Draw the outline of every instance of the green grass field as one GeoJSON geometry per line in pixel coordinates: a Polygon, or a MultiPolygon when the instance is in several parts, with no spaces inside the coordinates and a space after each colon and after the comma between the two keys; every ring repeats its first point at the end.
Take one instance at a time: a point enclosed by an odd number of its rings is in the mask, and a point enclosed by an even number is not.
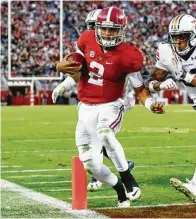
{"type": "MultiPolygon", "coordinates": [[[[77,111],[76,106],[38,106],[34,107],[2,107],[2,178],[39,192],[43,193],[67,202],[71,202],[71,157],[78,154],[75,146],[74,135],[77,118],[77,111]]],[[[169,181],[170,177],[176,177],[182,180],[186,178],[191,178],[196,164],[196,113],[190,105],[171,105],[166,108],[166,114],[162,115],[154,115],[142,106],[137,106],[132,110],[125,114],[124,121],[121,131],[117,137],[124,147],[127,158],[135,161],[136,166],[133,173],[141,186],[142,191],[142,195],[141,199],[131,204],[135,206],[153,205],[164,204],[189,203],[185,196],[177,192],[170,186],[169,181]]],[[[104,185],[100,191],[88,193],[88,208],[116,207],[116,203],[115,192],[109,187],[104,185]]],[[[114,172],[116,172],[111,162],[106,159],[103,161],[108,164],[114,172]]]]}

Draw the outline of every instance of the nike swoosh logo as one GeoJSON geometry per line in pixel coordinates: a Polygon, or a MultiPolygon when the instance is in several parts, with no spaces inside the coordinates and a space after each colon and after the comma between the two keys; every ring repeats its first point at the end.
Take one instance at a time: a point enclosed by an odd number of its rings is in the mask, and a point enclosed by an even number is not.
{"type": "Polygon", "coordinates": [[[138,188],[132,195],[133,196],[135,196],[139,190],[138,188]]]}
{"type": "Polygon", "coordinates": [[[106,64],[114,64],[112,63],[106,62],[106,64]]]}

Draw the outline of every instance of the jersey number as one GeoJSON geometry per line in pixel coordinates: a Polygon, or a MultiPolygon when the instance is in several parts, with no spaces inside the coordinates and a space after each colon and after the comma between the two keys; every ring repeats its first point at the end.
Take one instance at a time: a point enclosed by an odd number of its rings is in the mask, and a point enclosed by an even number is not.
{"type": "Polygon", "coordinates": [[[89,73],[90,79],[89,77],[88,83],[100,86],[103,86],[103,81],[104,67],[103,65],[94,61],[93,60],[90,64],[90,66],[93,70],[94,68],[98,69],[98,72],[96,72],[90,71],[89,73]]]}

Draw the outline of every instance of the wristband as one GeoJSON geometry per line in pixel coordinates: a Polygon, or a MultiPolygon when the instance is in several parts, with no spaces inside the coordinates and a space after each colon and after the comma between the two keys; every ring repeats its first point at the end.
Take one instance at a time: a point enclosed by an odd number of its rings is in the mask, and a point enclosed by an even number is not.
{"type": "Polygon", "coordinates": [[[194,74],[186,73],[184,80],[188,83],[191,83],[194,77],[194,74]]]}
{"type": "Polygon", "coordinates": [[[153,85],[157,82],[159,81],[156,80],[154,80],[149,83],[149,88],[150,92],[156,92],[153,87],[153,85]]]}

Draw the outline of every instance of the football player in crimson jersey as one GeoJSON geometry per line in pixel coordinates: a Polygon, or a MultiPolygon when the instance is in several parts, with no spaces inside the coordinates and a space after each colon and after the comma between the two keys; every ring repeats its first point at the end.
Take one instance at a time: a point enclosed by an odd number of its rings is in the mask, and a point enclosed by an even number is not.
{"type": "MultiPolygon", "coordinates": [[[[141,52],[136,48],[123,42],[125,38],[125,32],[127,21],[125,14],[118,7],[109,7],[102,10],[97,19],[95,32],[92,30],[82,33],[77,42],[78,52],[84,56],[86,60],[86,65],[89,72],[83,72],[79,81],[78,94],[80,101],[78,108],[78,121],[76,129],[76,144],[78,148],[80,160],[82,161],[86,170],[94,177],[100,181],[109,185],[117,192],[118,200],[118,207],[126,207],[130,206],[129,200],[134,200],[141,195],[141,191],[139,187],[133,185],[134,177],[130,174],[123,149],[119,141],[116,139],[115,134],[120,131],[121,124],[122,124],[124,108],[122,104],[122,96],[126,76],[133,86],[136,93],[139,97],[141,102],[153,113],[164,113],[164,104],[160,102],[156,103],[144,85],[140,72],[143,62],[143,58],[141,52]],[[102,145],[104,145],[110,158],[121,175],[121,180],[114,174],[110,170],[107,166],[102,163],[101,153],[102,145]]],[[[63,66],[64,71],[70,73],[76,73],[80,71],[81,66],[77,66],[75,62],[69,61],[65,58],[60,65],[57,65],[57,70],[62,71],[58,66],[63,66]]]]}
{"type": "MultiPolygon", "coordinates": [[[[95,25],[98,16],[101,11],[101,9],[96,9],[92,11],[87,15],[87,17],[85,21],[87,29],[88,30],[95,30],[95,25]]],[[[124,90],[124,94],[122,99],[125,110],[129,110],[134,106],[135,102],[135,100],[133,96],[131,96],[129,92],[125,91],[124,90]]],[[[96,179],[92,177],[89,183],[88,184],[87,189],[90,191],[95,191],[99,190],[102,186],[102,183],[96,179]]],[[[129,160],[128,163],[129,170],[132,171],[134,167],[134,162],[129,160]]],[[[103,147],[103,155],[108,158],[110,158],[109,157],[106,150],[104,146],[103,147]]],[[[127,80],[125,88],[129,87],[130,88],[131,86],[129,82],[127,80]]],[[[126,90],[128,90],[127,88],[126,90]]]]}
{"type": "MultiPolygon", "coordinates": [[[[156,92],[161,90],[177,88],[177,84],[181,84],[185,89],[193,102],[193,109],[196,109],[196,19],[190,15],[183,14],[175,17],[171,20],[169,27],[169,39],[167,43],[161,43],[156,54],[157,62],[149,84],[149,88],[152,92],[156,92]],[[166,76],[170,76],[169,80],[166,76]]],[[[171,185],[178,190],[186,195],[191,201],[196,202],[196,170],[193,177],[190,181],[184,183],[179,180],[175,178],[171,178],[170,181],[171,185]]]]}
{"type": "MultiPolygon", "coordinates": [[[[126,89],[123,96],[122,101],[125,111],[130,110],[135,104],[135,100],[133,95],[132,92],[129,91],[132,90],[132,87],[129,81],[127,79],[125,87],[126,89]]],[[[85,21],[87,29],[88,30],[95,30],[95,25],[98,16],[101,11],[101,9],[96,9],[92,11],[87,15],[87,17],[85,21]]],[[[99,181],[93,177],[92,177],[89,183],[88,184],[87,189],[90,191],[98,191],[102,186],[102,182],[99,181]]],[[[53,96],[58,97],[59,94],[64,92],[65,90],[63,86],[64,83],[66,83],[67,79],[66,77],[65,81],[58,86],[57,86],[53,92],[53,96]]],[[[134,162],[130,160],[128,160],[128,166],[130,171],[132,171],[134,167],[134,162]]],[[[104,146],[103,147],[103,155],[108,158],[110,158],[109,157],[106,150],[104,146]]],[[[77,82],[76,79],[75,81],[77,82]]],[[[73,79],[73,76],[72,77],[73,79]]],[[[135,183],[136,185],[136,182],[135,183]]]]}

